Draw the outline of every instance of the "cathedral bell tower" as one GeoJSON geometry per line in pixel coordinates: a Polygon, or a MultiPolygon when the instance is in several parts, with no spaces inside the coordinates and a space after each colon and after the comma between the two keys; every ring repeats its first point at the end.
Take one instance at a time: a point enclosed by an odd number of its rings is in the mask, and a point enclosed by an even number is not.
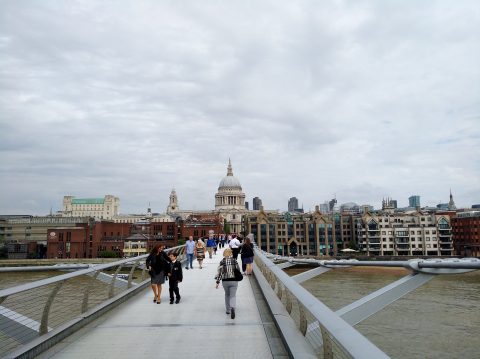
{"type": "Polygon", "coordinates": [[[169,204],[166,211],[167,214],[172,214],[177,212],[178,210],[178,202],[177,195],[175,189],[172,189],[170,196],[169,204]]]}

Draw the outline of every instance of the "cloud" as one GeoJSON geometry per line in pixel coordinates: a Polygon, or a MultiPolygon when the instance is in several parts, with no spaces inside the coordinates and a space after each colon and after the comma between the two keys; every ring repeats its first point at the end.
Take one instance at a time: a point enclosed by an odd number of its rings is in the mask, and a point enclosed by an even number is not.
{"type": "Polygon", "coordinates": [[[435,205],[437,200],[446,201],[450,187],[459,206],[467,206],[480,202],[480,164],[478,159],[480,108],[480,49],[480,20],[475,1],[412,3],[329,1],[323,3],[275,1],[214,3],[102,2],[86,1],[34,3],[27,7],[13,0],[0,3],[0,189],[0,213],[44,213],[59,208],[64,194],[89,197],[113,194],[121,198],[121,212],[143,212],[150,201],[155,212],[165,210],[171,188],[176,187],[181,208],[212,209],[218,184],[226,173],[227,160],[231,156],[235,175],[241,182],[248,199],[261,197],[266,208],[286,209],[288,198],[295,196],[309,209],[337,194],[339,203],[353,201],[379,206],[383,196],[390,196],[405,206],[411,193],[422,195],[422,204],[435,205]]]}

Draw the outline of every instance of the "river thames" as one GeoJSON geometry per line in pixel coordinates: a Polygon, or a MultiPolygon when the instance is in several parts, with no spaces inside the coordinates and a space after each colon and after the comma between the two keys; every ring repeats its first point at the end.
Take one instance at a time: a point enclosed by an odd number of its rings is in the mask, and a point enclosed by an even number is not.
{"type": "MultiPolygon", "coordinates": [[[[356,326],[360,332],[392,358],[446,358],[480,358],[480,275],[480,271],[455,275],[441,275],[400,299],[356,326]]],[[[344,268],[332,270],[304,283],[304,287],[310,291],[332,309],[336,310],[408,274],[408,270],[391,268],[344,268]]],[[[57,275],[64,272],[35,272],[31,273],[0,273],[0,289],[57,275]]],[[[300,270],[291,268],[287,273],[294,274],[300,270]]]]}
{"type": "MultiPolygon", "coordinates": [[[[480,270],[470,273],[451,275],[440,275],[414,291],[408,294],[354,327],[392,358],[443,358],[480,358],[480,270]]],[[[302,284],[302,285],[333,310],[337,310],[394,281],[410,273],[402,268],[356,268],[334,269],[302,284]]]]}

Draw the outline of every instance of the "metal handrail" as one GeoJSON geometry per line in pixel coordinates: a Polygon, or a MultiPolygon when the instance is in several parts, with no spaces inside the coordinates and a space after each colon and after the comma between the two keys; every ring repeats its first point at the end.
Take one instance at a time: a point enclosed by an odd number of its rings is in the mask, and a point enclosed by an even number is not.
{"type": "MultiPolygon", "coordinates": [[[[105,264],[93,265],[88,268],[0,290],[0,337],[0,353],[21,353],[25,351],[36,350],[33,356],[48,348],[48,344],[43,346],[42,341],[48,341],[52,345],[68,334],[65,328],[73,326],[77,329],[94,318],[97,312],[104,312],[147,286],[149,281],[145,279],[146,271],[144,261],[148,254],[128,258],[105,264]],[[128,266],[128,280],[119,278],[120,271],[128,266]],[[138,269],[142,271],[137,275],[133,283],[134,273],[138,269]],[[111,268],[110,275],[101,272],[111,268]]],[[[179,254],[179,260],[183,260],[185,256],[185,245],[164,250],[168,252],[174,251],[179,254]]]]}
{"type": "MultiPolygon", "coordinates": [[[[47,285],[61,281],[64,281],[76,277],[95,272],[104,270],[109,268],[119,266],[128,263],[137,261],[146,258],[149,254],[123,259],[118,261],[105,264],[92,265],[88,268],[65,274],[25,284],[0,290],[0,298],[23,292],[24,291],[29,290],[47,285]]],[[[176,251],[184,247],[184,245],[171,248],[165,250],[165,252],[176,251]]]]}
{"type": "Polygon", "coordinates": [[[363,359],[390,358],[382,351],[314,296],[266,257],[262,251],[255,249],[255,257],[260,268],[271,285],[273,289],[277,288],[277,294],[279,298],[285,297],[287,311],[293,314],[293,305],[295,301],[298,303],[297,311],[299,316],[298,321],[299,330],[305,335],[308,324],[305,310],[310,314],[311,322],[318,321],[320,325],[320,330],[323,343],[323,354],[325,358],[335,358],[333,347],[340,353],[337,357],[345,357],[363,359]]]}
{"type": "Polygon", "coordinates": [[[273,258],[277,260],[284,260],[294,264],[314,264],[327,267],[369,266],[390,267],[401,267],[418,272],[422,272],[426,268],[425,272],[434,273],[433,269],[438,269],[437,274],[455,274],[462,273],[468,270],[480,270],[480,259],[476,258],[459,258],[437,259],[415,259],[399,261],[361,261],[354,259],[324,260],[309,258],[296,258],[267,254],[267,257],[273,258]]]}

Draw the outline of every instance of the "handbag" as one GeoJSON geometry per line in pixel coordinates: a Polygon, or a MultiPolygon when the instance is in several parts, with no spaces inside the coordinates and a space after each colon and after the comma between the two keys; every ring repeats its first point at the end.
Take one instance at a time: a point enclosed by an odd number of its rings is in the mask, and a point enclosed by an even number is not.
{"type": "Polygon", "coordinates": [[[241,281],[243,280],[243,276],[239,269],[237,268],[234,269],[235,281],[241,281]]]}

